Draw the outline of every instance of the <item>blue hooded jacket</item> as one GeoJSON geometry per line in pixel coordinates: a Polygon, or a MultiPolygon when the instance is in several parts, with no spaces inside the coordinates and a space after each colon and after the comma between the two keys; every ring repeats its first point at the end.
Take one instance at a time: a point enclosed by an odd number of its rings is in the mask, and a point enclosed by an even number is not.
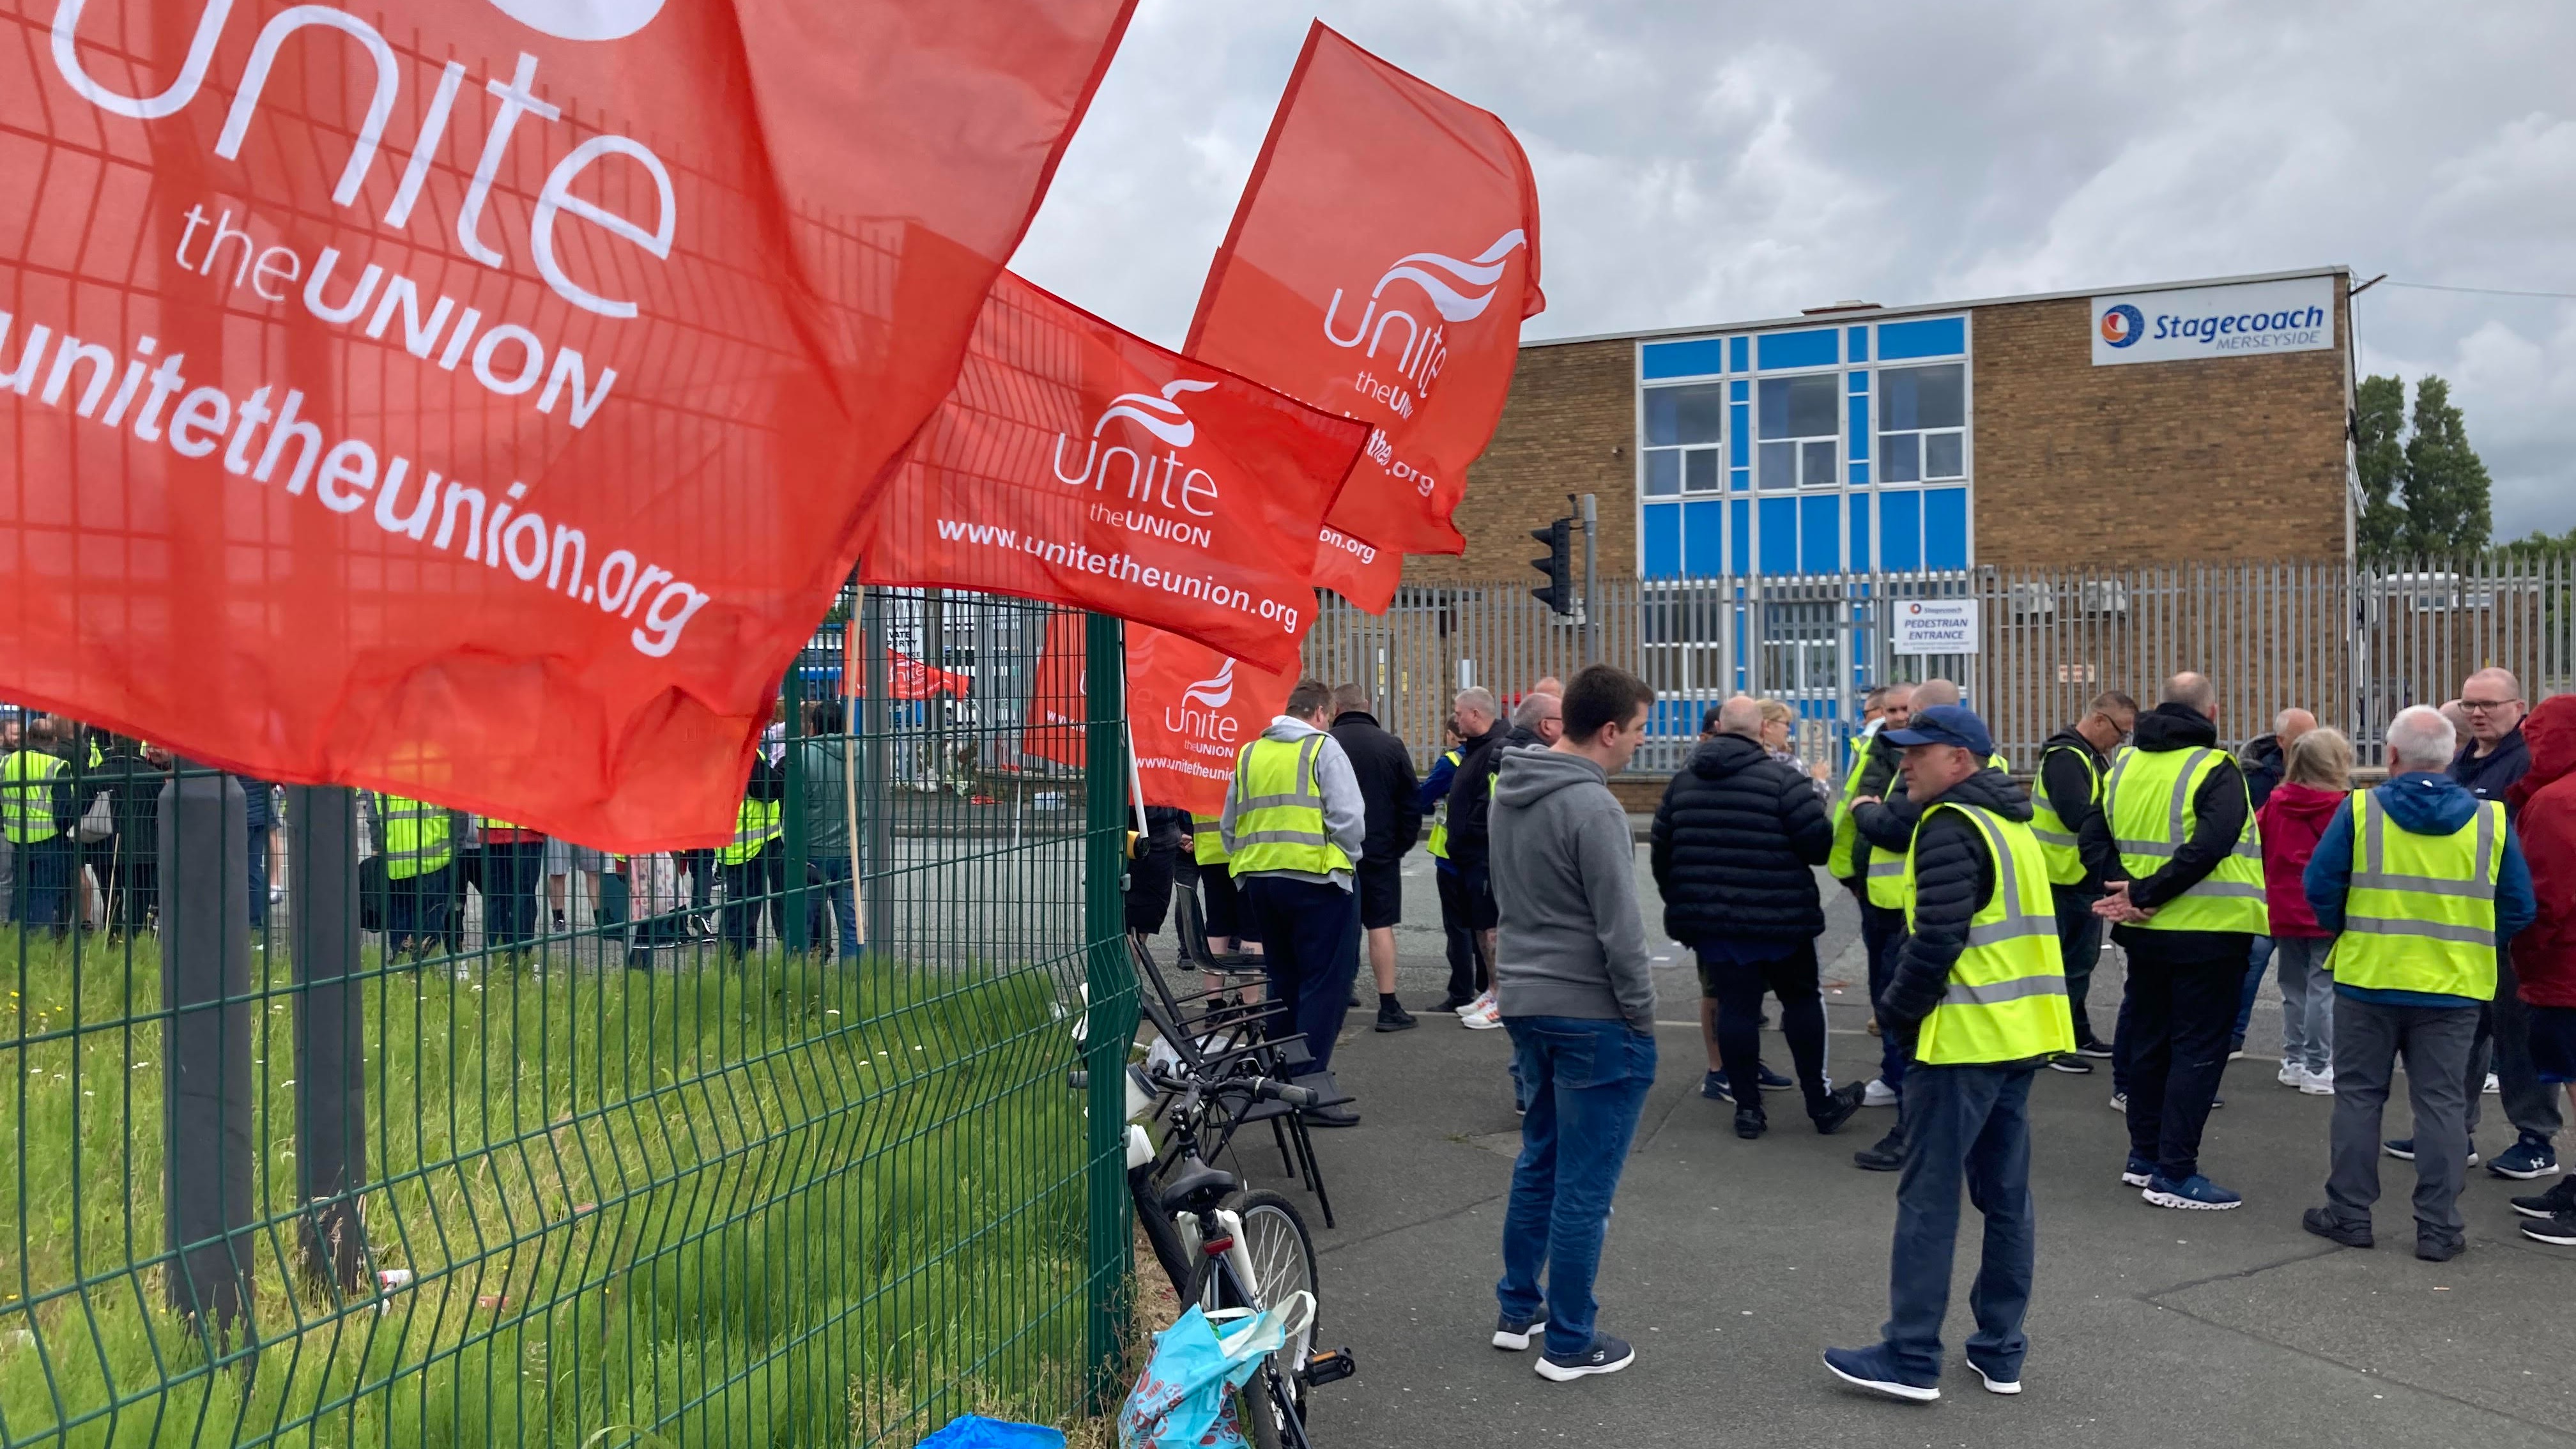
{"type": "MultiPolygon", "coordinates": [[[[2417,771],[2396,775],[2371,793],[2399,826],[2419,834],[2451,834],[2470,821],[2481,800],[2454,780],[2438,772],[2417,771]]],[[[2302,878],[2302,889],[2322,928],[2337,934],[2344,929],[2346,895],[2354,863],[2353,806],[2348,802],[2336,812],[2302,878]]],[[[2500,947],[2534,920],[2537,909],[2530,874],[2515,833],[2508,823],[2495,898],[2497,937],[2500,947]]],[[[2471,998],[2441,994],[2352,987],[2337,983],[2338,994],[2385,1005],[2459,1007],[2481,1004],[2471,998]]]]}

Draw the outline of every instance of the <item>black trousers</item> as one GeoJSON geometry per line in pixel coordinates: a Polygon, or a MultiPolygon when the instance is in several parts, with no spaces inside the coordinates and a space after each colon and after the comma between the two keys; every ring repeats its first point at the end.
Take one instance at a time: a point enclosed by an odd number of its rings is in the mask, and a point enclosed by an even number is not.
{"type": "Polygon", "coordinates": [[[1737,1103],[1759,1107],[1758,1054],[1761,999],[1766,989],[1778,997],[1782,1010],[1782,1025],[1795,1065],[1797,1079],[1811,1114],[1823,1107],[1826,1095],[1822,1080],[1826,1051],[1826,1028],[1820,996],[1819,965],[1812,939],[1785,947],[1783,956],[1758,962],[1737,962],[1702,952],[1700,972],[1718,1004],[1716,1032],[1721,1056],[1737,1103]]]}
{"type": "Polygon", "coordinates": [[[721,913],[721,940],[728,950],[747,955],[759,947],[761,915],[766,912],[774,932],[784,941],[785,910],[784,849],[773,842],[741,864],[719,866],[726,894],[721,913]]]}
{"type": "Polygon", "coordinates": [[[2125,1008],[2128,1120],[2132,1154],[2153,1163],[2162,1176],[2176,1183],[2197,1173],[2202,1134],[2223,1073],[2252,938],[2248,933],[2210,932],[2182,933],[2130,928],[2119,937],[2129,956],[2129,986],[2125,1008]]]}
{"type": "Polygon", "coordinates": [[[1307,1071],[1327,1070],[1348,1009],[1349,995],[1359,967],[1360,930],[1357,895],[1338,886],[1265,875],[1248,875],[1236,880],[1260,930],[1271,1006],[1270,1029],[1275,1035],[1302,1034],[1313,1059],[1307,1071]]]}
{"type": "Polygon", "coordinates": [[[1489,985],[1474,933],[1468,926],[1469,909],[1464,878],[1457,870],[1435,867],[1435,879],[1441,912],[1449,973],[1447,994],[1450,999],[1464,1001],[1473,999],[1489,985]]]}

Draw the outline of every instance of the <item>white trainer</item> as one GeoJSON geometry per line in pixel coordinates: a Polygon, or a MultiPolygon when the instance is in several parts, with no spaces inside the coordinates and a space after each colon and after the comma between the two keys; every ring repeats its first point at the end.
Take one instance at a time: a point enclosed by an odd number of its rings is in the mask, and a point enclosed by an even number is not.
{"type": "Polygon", "coordinates": [[[2303,1065],[2295,1061],[2286,1059],[2280,1065],[2276,1078],[2280,1085],[2295,1088],[2301,1087],[2306,1074],[2303,1065]]]}
{"type": "Polygon", "coordinates": [[[1872,1078],[1866,1085],[1862,1104],[1867,1107],[1891,1107],[1897,1105],[1901,1095],[1879,1078],[1872,1078]]]}
{"type": "Polygon", "coordinates": [[[2330,1066],[2322,1072],[2303,1072],[2299,1089],[2304,1095],[2335,1095],[2334,1070],[2330,1066]]]}

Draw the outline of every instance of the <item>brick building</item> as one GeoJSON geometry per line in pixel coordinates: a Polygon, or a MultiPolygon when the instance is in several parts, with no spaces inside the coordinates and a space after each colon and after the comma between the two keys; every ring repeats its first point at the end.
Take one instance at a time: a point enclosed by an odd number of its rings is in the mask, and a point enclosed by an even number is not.
{"type": "Polygon", "coordinates": [[[1568,492],[1598,495],[1598,567],[1606,577],[1737,579],[2016,567],[2350,557],[2356,488],[2347,430],[2354,380],[2344,267],[2139,287],[1920,306],[1828,308],[1796,318],[1524,344],[1506,410],[1456,518],[1469,546],[1464,556],[1408,559],[1409,584],[1504,580],[1528,575],[1532,529],[1565,512],[1568,492]]]}

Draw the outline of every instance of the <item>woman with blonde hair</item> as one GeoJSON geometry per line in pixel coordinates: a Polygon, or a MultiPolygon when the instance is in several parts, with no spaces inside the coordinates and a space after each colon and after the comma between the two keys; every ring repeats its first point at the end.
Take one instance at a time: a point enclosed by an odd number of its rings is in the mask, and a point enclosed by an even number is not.
{"type": "Polygon", "coordinates": [[[2349,795],[2356,754],[2348,738],[2336,729],[2320,727],[2300,735],[2285,751],[2285,777],[2258,812],[2277,976],[2283,1000],[2283,1057],[2277,1080],[2314,1096],[2333,1093],[2332,1048],[2333,981],[2326,965],[2335,939],[2318,922],[2304,895],[2303,875],[2321,837],[2349,795]]]}
{"type": "Polygon", "coordinates": [[[1759,701],[1762,721],[1760,743],[1771,758],[1799,772],[1822,799],[1830,805],[1833,796],[1830,788],[1810,770],[1789,746],[1795,730],[1795,714],[1789,705],[1777,699],[1765,698],[1759,701]]]}

